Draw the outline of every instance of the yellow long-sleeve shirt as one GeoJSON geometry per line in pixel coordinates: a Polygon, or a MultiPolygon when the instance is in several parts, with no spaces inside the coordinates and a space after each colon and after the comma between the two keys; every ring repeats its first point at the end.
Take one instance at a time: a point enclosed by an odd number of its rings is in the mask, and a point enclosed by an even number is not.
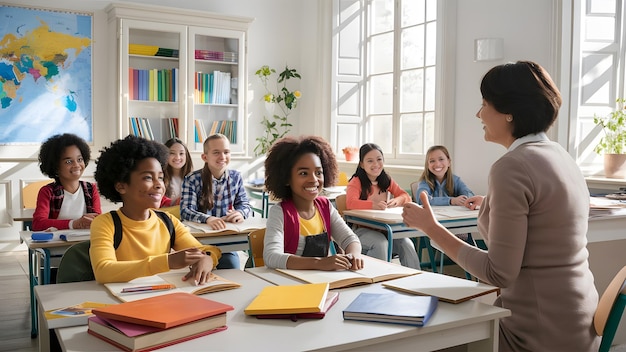
{"type": "MultiPolygon", "coordinates": [[[[96,280],[100,283],[117,282],[126,282],[138,277],[149,276],[169,271],[168,258],[170,239],[170,235],[165,223],[150,209],[150,217],[143,221],[135,221],[125,216],[121,211],[117,211],[122,223],[122,239],[118,248],[114,250],[114,225],[111,214],[107,213],[97,216],[93,221],[91,227],[91,239],[90,256],[96,280]]],[[[168,214],[173,222],[176,236],[174,250],[180,250],[193,247],[201,248],[211,256],[215,268],[221,255],[221,251],[216,246],[206,246],[201,244],[178,219],[168,214]]]]}

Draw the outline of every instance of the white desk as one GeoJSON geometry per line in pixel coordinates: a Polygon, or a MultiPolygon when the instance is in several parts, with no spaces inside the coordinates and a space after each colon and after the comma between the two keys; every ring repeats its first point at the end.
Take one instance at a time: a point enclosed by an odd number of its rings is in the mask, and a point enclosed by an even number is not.
{"type": "MultiPolygon", "coordinates": [[[[403,207],[397,207],[384,210],[344,210],[343,215],[347,223],[356,224],[386,231],[389,243],[388,250],[388,260],[391,260],[393,246],[392,242],[394,238],[402,238],[421,237],[426,235],[423,232],[406,226],[403,222],[402,215],[403,207]]],[[[433,210],[439,222],[454,234],[461,234],[473,232],[477,232],[477,222],[478,210],[470,210],[464,207],[458,206],[432,206],[433,210]]],[[[431,262],[434,262],[434,255],[429,251],[431,262]]]]}
{"type": "MultiPolygon", "coordinates": [[[[471,351],[497,351],[499,319],[510,315],[511,311],[474,301],[470,301],[455,305],[441,303],[426,326],[421,328],[401,325],[350,321],[343,321],[342,310],[361,292],[371,292],[386,290],[378,284],[342,289],[337,303],[322,320],[259,320],[244,314],[244,309],[268,282],[245,272],[236,270],[219,270],[220,275],[242,284],[242,288],[208,294],[202,297],[233,305],[235,310],[227,313],[227,330],[222,332],[171,346],[162,349],[172,351],[214,350],[229,351],[271,351],[317,350],[322,351],[356,350],[363,351],[398,350],[429,351],[468,343],[471,351]]],[[[37,286],[36,291],[41,311],[81,303],[87,299],[106,303],[114,301],[104,287],[92,281],[57,285],[37,286]]],[[[88,334],[86,326],[59,328],[56,332],[64,351],[92,351],[115,350],[114,346],[88,334]]],[[[41,318],[41,330],[47,329],[45,318],[41,318]]]]}

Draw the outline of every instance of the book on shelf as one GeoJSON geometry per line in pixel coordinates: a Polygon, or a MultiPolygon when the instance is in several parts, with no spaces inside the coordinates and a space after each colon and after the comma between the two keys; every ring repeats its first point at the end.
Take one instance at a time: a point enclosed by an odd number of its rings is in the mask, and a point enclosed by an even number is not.
{"type": "Polygon", "coordinates": [[[244,310],[245,315],[274,314],[320,313],[323,309],[329,290],[329,286],[326,282],[319,284],[285,285],[264,287],[261,291],[244,310]]]}
{"type": "Polygon", "coordinates": [[[157,56],[177,58],[179,55],[179,49],[162,48],[158,46],[138,44],[134,44],[130,43],[128,49],[130,55],[157,56]]]}
{"type": "Polygon", "coordinates": [[[274,269],[280,272],[305,282],[310,283],[329,283],[331,289],[367,284],[389,280],[417,274],[421,273],[421,271],[389,262],[384,261],[363,255],[364,267],[359,270],[330,271],[316,270],[274,269]]]}
{"type": "Polygon", "coordinates": [[[324,318],[326,314],[329,310],[338,300],[339,296],[339,292],[335,291],[329,291],[321,311],[319,312],[307,313],[285,314],[262,314],[256,315],[256,318],[261,319],[289,319],[293,321],[297,321],[299,319],[320,319],[324,318]]]}
{"type": "Polygon", "coordinates": [[[97,308],[105,307],[111,304],[87,301],[79,304],[66,307],[53,309],[45,311],[44,314],[48,323],[49,330],[50,329],[65,327],[86,325],[88,317],[92,316],[92,309],[97,308]]]}
{"type": "Polygon", "coordinates": [[[418,296],[406,295],[393,292],[385,293],[373,293],[361,292],[343,311],[343,316],[344,320],[351,320],[379,322],[418,326],[422,326],[427,323],[438,305],[438,301],[436,297],[430,296],[418,296]]]}
{"type": "Polygon", "coordinates": [[[223,331],[227,329],[226,322],[226,312],[218,315],[199,320],[167,329],[161,329],[152,327],[93,316],[88,319],[88,333],[122,349],[122,350],[135,352],[148,351],[165,347],[217,332],[223,331]]]}
{"type": "Polygon", "coordinates": [[[136,324],[154,327],[162,329],[166,329],[188,323],[194,321],[218,315],[234,309],[232,306],[183,292],[176,292],[128,302],[92,309],[92,313],[100,318],[111,319],[136,324]]]}
{"type": "Polygon", "coordinates": [[[121,301],[126,302],[134,301],[152,297],[166,295],[177,292],[199,295],[242,287],[240,284],[224,278],[212,272],[209,282],[197,286],[192,280],[182,281],[182,277],[188,272],[188,269],[184,269],[175,270],[146,277],[142,277],[123,283],[104,283],[107,290],[121,301]],[[134,288],[146,286],[171,287],[170,289],[152,290],[129,292],[122,291],[133,291],[134,288]]]}
{"type": "Polygon", "coordinates": [[[484,295],[492,293],[499,294],[500,289],[497,287],[478,282],[450,276],[446,275],[430,273],[421,273],[423,274],[406,277],[381,283],[384,287],[395,290],[416,295],[424,295],[437,297],[442,301],[455,304],[459,303],[484,295]]]}
{"type": "Polygon", "coordinates": [[[188,221],[183,221],[184,225],[190,228],[190,233],[198,233],[221,234],[219,233],[230,234],[252,232],[252,231],[266,228],[267,219],[259,217],[250,217],[239,223],[225,222],[225,229],[214,230],[208,224],[204,224],[188,221]]]}

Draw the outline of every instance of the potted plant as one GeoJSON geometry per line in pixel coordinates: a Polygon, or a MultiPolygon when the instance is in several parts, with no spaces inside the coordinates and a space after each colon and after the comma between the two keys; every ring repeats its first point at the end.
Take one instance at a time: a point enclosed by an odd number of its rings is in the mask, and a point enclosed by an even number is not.
{"type": "Polygon", "coordinates": [[[620,109],[615,110],[605,117],[601,117],[594,114],[594,123],[602,127],[604,135],[594,149],[596,153],[600,154],[604,153],[604,169],[606,178],[626,178],[626,106],[624,105],[626,99],[619,97],[616,101],[620,109]]]}
{"type": "Polygon", "coordinates": [[[357,159],[358,159],[359,148],[354,146],[347,146],[342,149],[342,151],[344,154],[346,161],[351,161],[357,159]]]}
{"type": "Polygon", "coordinates": [[[277,71],[265,64],[254,73],[262,82],[265,89],[265,94],[263,97],[266,111],[270,117],[264,116],[261,122],[264,129],[263,135],[256,138],[257,144],[254,150],[256,156],[265,155],[275,141],[284,136],[290,131],[292,124],[288,121],[288,117],[292,111],[297,107],[298,100],[301,96],[301,92],[297,90],[290,90],[287,86],[288,79],[295,78],[302,79],[296,69],[291,69],[287,66],[274,80],[273,76],[277,71]],[[279,112],[275,112],[277,107],[279,112]]]}

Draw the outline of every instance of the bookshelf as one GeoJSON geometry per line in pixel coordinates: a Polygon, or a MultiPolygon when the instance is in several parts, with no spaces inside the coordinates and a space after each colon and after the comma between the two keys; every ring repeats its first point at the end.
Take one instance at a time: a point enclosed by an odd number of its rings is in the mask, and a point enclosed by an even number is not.
{"type": "Polygon", "coordinates": [[[115,41],[112,45],[117,74],[116,91],[116,104],[117,137],[122,138],[129,134],[133,134],[163,142],[175,135],[185,142],[191,152],[202,153],[202,142],[210,133],[219,132],[228,136],[231,142],[231,152],[235,155],[246,155],[247,134],[246,107],[246,45],[247,31],[252,18],[223,15],[214,13],[155,6],[120,3],[113,3],[106,9],[110,30],[115,32],[115,41]]]}

